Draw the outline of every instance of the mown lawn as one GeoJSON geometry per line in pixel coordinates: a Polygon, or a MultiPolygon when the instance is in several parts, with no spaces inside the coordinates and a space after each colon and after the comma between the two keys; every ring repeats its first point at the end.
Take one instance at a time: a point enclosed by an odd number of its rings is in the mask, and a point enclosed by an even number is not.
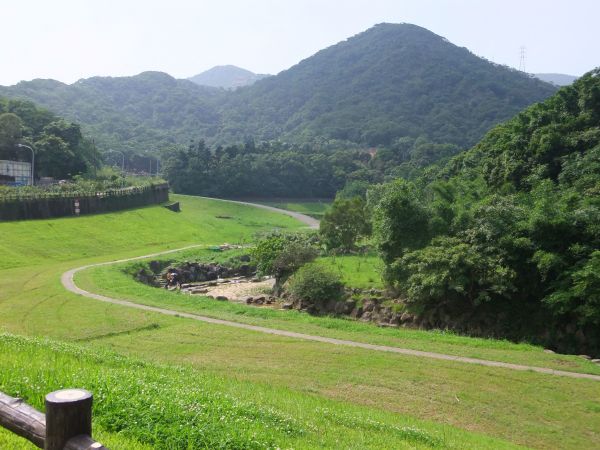
{"type": "Polygon", "coordinates": [[[255,202],[258,203],[286,210],[298,212],[308,215],[317,219],[322,219],[324,214],[331,204],[333,200],[323,200],[301,201],[288,201],[284,200],[280,201],[265,201],[259,200],[255,202]]]}
{"type": "MultiPolygon", "coordinates": [[[[415,358],[280,337],[134,310],[72,295],[63,289],[58,278],[65,270],[93,262],[106,261],[195,244],[212,245],[224,242],[248,242],[255,231],[274,227],[291,228],[301,226],[290,218],[236,205],[178,196],[184,211],[177,215],[157,206],[101,216],[0,224],[0,250],[6,250],[0,258],[0,331],[77,342],[73,352],[60,343],[20,342],[5,345],[0,349],[0,389],[14,396],[23,391],[36,406],[47,391],[73,383],[100,393],[115,387],[115,393],[127,392],[125,386],[132,383],[132,392],[138,392],[137,380],[163,400],[157,404],[141,403],[150,418],[140,426],[150,438],[171,439],[159,427],[161,410],[182,419],[169,430],[180,435],[190,417],[181,411],[183,404],[164,394],[189,390],[196,396],[198,385],[207,385],[208,393],[218,399],[224,395],[248,402],[262,414],[243,419],[252,422],[230,432],[233,440],[256,432],[256,440],[289,447],[397,448],[426,444],[382,431],[380,424],[360,425],[370,420],[400,429],[411,423],[418,429],[447,439],[440,444],[466,448],[498,448],[505,444],[482,437],[479,433],[526,446],[553,448],[591,448],[599,446],[600,392],[597,382],[415,358]],[[308,432],[287,437],[268,419],[261,419],[265,409],[298,421],[308,432]],[[105,350],[134,358],[117,367],[105,350]],[[356,439],[336,442],[345,432],[356,439]],[[324,420],[330,410],[335,412],[335,419],[324,420]],[[89,358],[100,368],[92,371],[89,358]]],[[[343,320],[275,312],[214,302],[200,298],[190,299],[136,284],[129,277],[95,270],[83,273],[80,282],[108,284],[95,287],[134,296],[137,300],[227,316],[295,330],[392,343],[396,345],[435,346],[460,353],[530,360],[527,363],[588,371],[596,369],[579,359],[543,353],[540,348],[497,341],[471,339],[440,333],[400,330],[387,330],[343,320]]],[[[139,430],[115,431],[107,417],[124,409],[118,403],[113,412],[96,415],[101,438],[112,448],[146,448],[154,442],[157,448],[173,448],[161,443],[141,439],[139,430]]],[[[7,434],[0,431],[0,448],[16,448],[7,434]]],[[[206,439],[223,436],[217,431],[206,439]]]]}
{"type": "MultiPolygon", "coordinates": [[[[95,394],[93,416],[94,436],[112,449],[134,449],[151,448],[174,449],[355,448],[484,448],[512,448],[510,444],[478,435],[465,433],[447,426],[420,421],[398,414],[389,414],[370,408],[358,408],[348,403],[330,400],[281,387],[271,387],[265,382],[251,384],[217,376],[193,369],[155,364],[123,357],[111,352],[83,349],[79,346],[51,341],[6,335],[0,335],[0,388],[23,398],[38,409],[43,410],[43,393],[71,386],[84,386],[95,394]]],[[[0,433],[0,448],[20,449],[33,447],[5,433],[0,433]]]]}
{"type": "MultiPolygon", "coordinates": [[[[473,338],[444,331],[430,331],[402,328],[398,329],[382,328],[371,324],[349,319],[330,317],[318,317],[294,310],[288,311],[246,306],[231,302],[223,302],[197,295],[193,296],[151,287],[134,280],[130,273],[144,262],[138,261],[93,268],[77,273],[75,279],[77,285],[89,291],[117,298],[125,298],[147,305],[163,307],[256,325],[344,339],[478,358],[596,374],[600,374],[600,367],[578,356],[545,353],[543,348],[523,343],[513,343],[506,340],[473,338]]],[[[195,249],[151,259],[168,260],[196,260],[207,261],[215,258],[214,252],[204,249],[195,249]]],[[[336,262],[349,260],[342,268],[352,268],[349,276],[358,279],[353,272],[359,257],[335,257],[336,262]]],[[[366,257],[367,274],[379,263],[377,257],[366,257]]],[[[320,263],[336,268],[336,263],[327,258],[322,258],[320,263]]],[[[219,254],[219,259],[227,258],[227,253],[219,254]]]]}

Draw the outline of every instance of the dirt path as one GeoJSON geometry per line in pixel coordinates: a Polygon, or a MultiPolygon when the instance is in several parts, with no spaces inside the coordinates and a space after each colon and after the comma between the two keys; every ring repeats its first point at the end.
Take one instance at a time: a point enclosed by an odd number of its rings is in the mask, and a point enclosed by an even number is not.
{"type": "MultiPolygon", "coordinates": [[[[596,375],[564,371],[541,367],[523,365],[443,354],[410,349],[331,338],[257,326],[173,310],[139,304],[123,299],[117,299],[89,292],[78,287],[74,282],[74,273],[93,267],[149,258],[161,255],[172,253],[191,248],[206,247],[206,245],[193,245],[177,249],[170,250],[137,257],[88,265],[72,269],[62,274],[61,281],[64,287],[71,292],[100,301],[151,312],[173,316],[182,317],[212,324],[238,328],[263,333],[304,340],[315,341],[329,344],[346,346],[371,350],[432,359],[441,360],[521,371],[529,371],[544,374],[600,381],[600,375],[596,375]]],[[[318,227],[318,220],[302,214],[261,205],[243,202],[233,202],[262,208],[289,215],[303,222],[312,228],[318,227]]]]}

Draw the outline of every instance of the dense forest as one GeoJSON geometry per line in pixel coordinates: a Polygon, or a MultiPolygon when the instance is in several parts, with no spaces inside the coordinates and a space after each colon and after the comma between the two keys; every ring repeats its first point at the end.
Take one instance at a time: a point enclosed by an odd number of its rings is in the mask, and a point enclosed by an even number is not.
{"type": "Polygon", "coordinates": [[[155,152],[168,148],[181,148],[201,139],[210,145],[230,145],[253,139],[258,142],[275,140],[318,148],[322,139],[341,148],[356,145],[366,148],[373,146],[391,146],[400,138],[422,138],[435,143],[467,148],[476,142],[494,125],[512,116],[525,107],[552,94],[557,88],[517,71],[484,60],[425,29],[410,24],[381,24],[321,51],[283,72],[232,91],[197,85],[189,80],[177,80],[164,73],[148,72],[132,77],[93,77],[68,85],[52,80],[35,80],[0,88],[1,95],[28,99],[81,124],[102,150],[113,149],[129,152],[155,152]]]}
{"type": "Polygon", "coordinates": [[[411,179],[416,178],[435,162],[441,164],[459,151],[457,146],[450,144],[436,144],[423,137],[415,138],[404,137],[394,141],[391,145],[371,151],[362,149],[357,145],[348,144],[344,146],[324,140],[311,144],[288,144],[277,141],[255,143],[251,139],[243,145],[209,146],[203,141],[190,144],[187,149],[178,149],[164,152],[162,156],[163,164],[163,174],[175,192],[207,196],[237,198],[267,197],[332,198],[341,190],[363,195],[369,185],[391,180],[400,176],[411,179]]]}
{"type": "Polygon", "coordinates": [[[99,159],[94,150],[92,142],[83,138],[79,125],[65,120],[44,109],[38,108],[32,102],[0,98],[0,159],[31,161],[29,150],[17,147],[18,142],[35,147],[35,177],[53,177],[57,179],[68,178],[87,171],[99,164],[99,159]]]}
{"type": "Polygon", "coordinates": [[[544,102],[533,106],[492,130],[472,149],[455,157],[442,168],[432,169],[414,183],[401,179],[369,188],[368,203],[372,216],[374,238],[386,265],[385,278],[406,301],[411,310],[427,318],[431,326],[448,327],[461,331],[535,341],[562,351],[600,353],[600,72],[597,68],[544,102]]]}

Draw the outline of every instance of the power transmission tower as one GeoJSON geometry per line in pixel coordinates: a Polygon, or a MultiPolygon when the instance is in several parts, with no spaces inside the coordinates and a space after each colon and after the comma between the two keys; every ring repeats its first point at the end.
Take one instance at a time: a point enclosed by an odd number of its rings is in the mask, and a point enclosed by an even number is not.
{"type": "Polygon", "coordinates": [[[521,46],[520,49],[520,56],[519,71],[525,72],[526,70],[526,48],[525,46],[521,46]]]}

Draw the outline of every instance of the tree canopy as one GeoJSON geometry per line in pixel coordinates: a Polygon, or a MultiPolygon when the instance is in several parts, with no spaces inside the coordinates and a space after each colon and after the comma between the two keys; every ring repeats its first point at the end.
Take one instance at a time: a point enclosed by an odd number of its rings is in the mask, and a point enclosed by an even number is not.
{"type": "Polygon", "coordinates": [[[22,142],[33,147],[36,155],[35,177],[50,176],[58,179],[68,178],[84,172],[93,166],[98,164],[99,160],[94,155],[92,143],[83,137],[79,125],[66,121],[43,109],[36,107],[33,103],[19,100],[12,100],[0,98],[0,159],[22,160],[29,161],[31,157],[29,151],[25,152],[16,145],[22,142]]]}
{"type": "Polygon", "coordinates": [[[386,264],[387,279],[416,311],[429,317],[432,325],[493,334],[519,339],[527,338],[567,351],[600,352],[600,276],[598,272],[600,236],[600,72],[597,68],[541,104],[534,105],[492,130],[472,149],[453,158],[445,166],[423,176],[413,184],[402,181],[376,186],[367,193],[373,210],[374,233],[378,247],[386,264]]]}

